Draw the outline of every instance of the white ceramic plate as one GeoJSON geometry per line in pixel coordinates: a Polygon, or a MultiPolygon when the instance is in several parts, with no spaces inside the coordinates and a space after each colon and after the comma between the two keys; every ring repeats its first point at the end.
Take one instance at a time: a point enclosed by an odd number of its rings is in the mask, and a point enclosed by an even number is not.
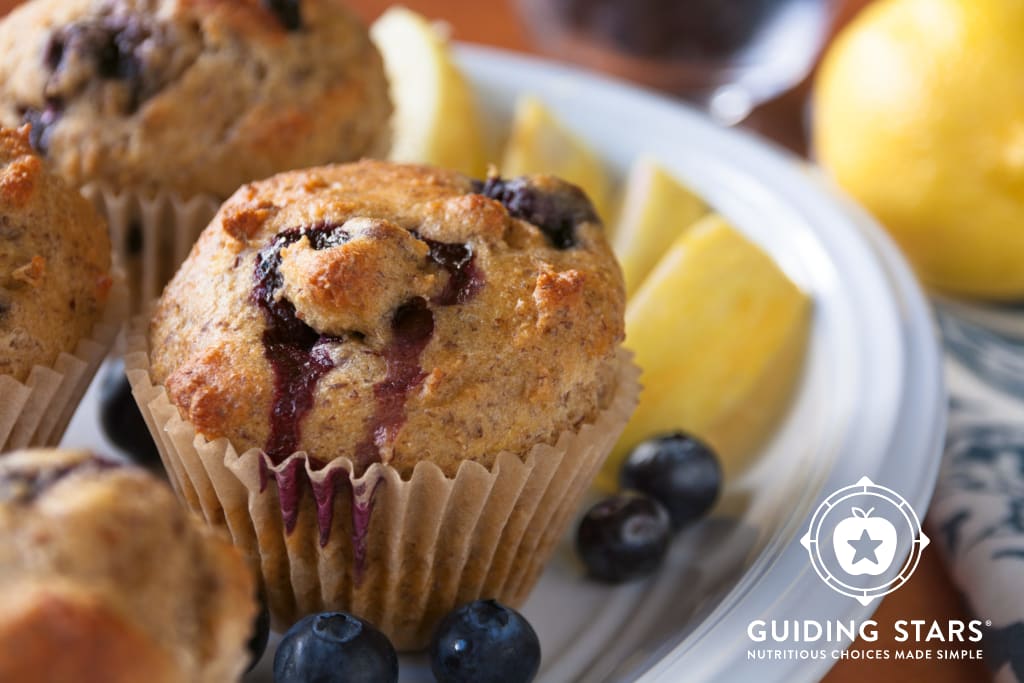
{"type": "MultiPolygon", "coordinates": [[[[573,69],[479,47],[460,47],[459,56],[487,113],[496,149],[518,95],[529,91],[540,96],[568,126],[597,149],[620,177],[638,155],[657,158],[776,258],[789,275],[814,298],[813,336],[801,387],[785,421],[749,470],[728,485],[717,518],[680,536],[663,571],[650,580],[615,589],[584,581],[567,539],[523,610],[540,635],[544,653],[540,682],[601,681],[794,681],[819,679],[831,661],[747,661],[747,624],[754,619],[848,619],[866,617],[871,609],[831,591],[815,575],[798,540],[814,507],[831,492],[864,476],[902,493],[922,516],[935,481],[943,431],[945,402],[937,346],[926,301],[892,244],[865,216],[792,158],[749,135],[719,127],[675,102],[573,69]]],[[[64,443],[110,449],[97,429],[95,386],[70,428],[64,443]]],[[[424,657],[402,658],[402,681],[432,681],[424,657]]],[[[270,682],[270,655],[248,680],[270,682]]]]}

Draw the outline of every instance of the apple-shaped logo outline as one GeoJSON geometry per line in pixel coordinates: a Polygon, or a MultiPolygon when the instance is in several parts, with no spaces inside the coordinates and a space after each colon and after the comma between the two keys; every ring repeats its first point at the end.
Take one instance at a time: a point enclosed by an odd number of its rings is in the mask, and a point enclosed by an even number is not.
{"type": "Polygon", "coordinates": [[[905,498],[892,489],[876,484],[866,475],[855,484],[840,488],[821,502],[811,517],[808,530],[799,541],[808,553],[811,565],[818,577],[835,592],[854,599],[866,606],[871,602],[897,590],[906,583],[917,569],[924,550],[932,540],[924,533],[917,513],[905,498]],[[877,498],[897,509],[907,523],[911,540],[911,549],[899,572],[889,580],[871,587],[858,587],[847,584],[832,573],[827,567],[819,540],[828,516],[847,500],[865,495],[877,498]]]}
{"type": "Polygon", "coordinates": [[[867,510],[854,506],[850,516],[842,520],[836,525],[832,535],[832,545],[836,560],[844,572],[851,576],[858,576],[862,575],[877,576],[884,574],[892,565],[898,545],[898,534],[894,525],[883,517],[872,517],[875,507],[867,510]]]}

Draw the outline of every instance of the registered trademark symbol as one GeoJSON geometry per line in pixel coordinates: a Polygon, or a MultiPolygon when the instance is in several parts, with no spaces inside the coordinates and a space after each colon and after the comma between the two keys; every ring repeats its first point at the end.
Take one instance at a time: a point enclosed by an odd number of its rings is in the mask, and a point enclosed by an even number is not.
{"type": "Polygon", "coordinates": [[[987,627],[991,627],[992,625],[992,621],[990,620],[986,620],[985,622],[985,626],[987,627]]]}

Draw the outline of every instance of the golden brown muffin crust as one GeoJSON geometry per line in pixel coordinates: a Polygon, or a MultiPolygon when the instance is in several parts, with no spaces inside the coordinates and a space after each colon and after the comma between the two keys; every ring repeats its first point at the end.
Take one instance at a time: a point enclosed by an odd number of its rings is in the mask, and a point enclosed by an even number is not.
{"type": "Polygon", "coordinates": [[[420,459],[435,462],[450,476],[467,458],[489,466],[502,449],[520,454],[595,416],[615,390],[616,350],[622,338],[624,298],[621,275],[588,202],[576,188],[553,178],[475,183],[459,174],[425,167],[369,161],[284,174],[241,188],[221,209],[161,298],[150,329],[152,373],[187,419],[207,438],[227,437],[237,449],[263,448],[275,458],[286,454],[273,450],[292,445],[323,462],[346,456],[362,466],[378,459],[408,474],[420,459]],[[282,375],[272,345],[284,328],[272,316],[289,309],[305,339],[305,361],[282,375]],[[303,378],[311,379],[309,411],[289,412],[286,399],[303,378]],[[292,441],[280,434],[282,410],[298,427],[292,441]]]}
{"type": "Polygon", "coordinates": [[[0,649],[0,679],[7,681],[149,681],[216,683],[238,679],[246,665],[246,644],[252,626],[254,581],[235,548],[180,507],[167,486],[139,469],[119,466],[82,451],[35,450],[0,455],[0,599],[6,608],[0,616],[0,634],[6,644],[24,641],[24,647],[0,649]],[[65,678],[66,671],[88,672],[65,678]]]}
{"type": "Polygon", "coordinates": [[[47,170],[28,144],[28,128],[18,130],[0,129],[0,373],[24,382],[33,365],[50,366],[61,352],[73,352],[79,340],[88,336],[101,317],[112,281],[110,275],[110,243],[105,224],[88,202],[47,170]]]}
{"type": "Polygon", "coordinates": [[[166,188],[186,197],[204,193],[224,198],[245,182],[283,170],[385,153],[390,139],[389,122],[391,110],[381,59],[360,22],[337,0],[303,0],[292,3],[255,0],[32,0],[15,9],[0,25],[0,123],[11,126],[32,122],[34,144],[60,173],[77,187],[92,181],[144,193],[166,188]]]}
{"type": "Polygon", "coordinates": [[[0,622],[0,633],[7,656],[0,655],[0,680],[13,683],[140,683],[177,683],[188,680],[168,653],[94,595],[57,582],[26,579],[0,588],[0,604],[4,604],[4,614],[0,622]]]}

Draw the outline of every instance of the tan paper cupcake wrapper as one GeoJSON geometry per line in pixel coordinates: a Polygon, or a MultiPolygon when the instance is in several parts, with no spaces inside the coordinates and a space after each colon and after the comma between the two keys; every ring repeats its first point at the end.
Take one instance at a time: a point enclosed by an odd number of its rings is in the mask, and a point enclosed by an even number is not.
{"type": "Polygon", "coordinates": [[[321,469],[313,469],[303,453],[295,454],[271,469],[264,488],[261,479],[261,451],[254,449],[239,455],[225,439],[207,441],[181,418],[162,387],[151,383],[144,321],[138,320],[129,337],[125,366],[135,397],[156,440],[171,479],[181,498],[213,524],[225,526],[264,578],[275,628],[285,628],[306,613],[340,608],[362,616],[384,631],[399,650],[423,649],[436,622],[457,605],[479,598],[493,598],[514,606],[522,604],[565,531],[581,499],[623,429],[637,402],[639,372],[627,352],[621,352],[617,392],[610,406],[578,431],[564,431],[554,445],[537,445],[524,458],[501,452],[490,470],[474,462],[463,462],[454,477],[446,477],[435,464],[419,462],[408,481],[387,465],[373,464],[359,479],[352,479],[349,459],[336,459],[321,469]],[[294,530],[287,533],[280,500],[291,488],[277,484],[291,477],[301,485],[294,530]],[[319,532],[327,517],[329,536],[323,546],[319,532]]]}
{"type": "Polygon", "coordinates": [[[210,195],[201,195],[185,200],[173,193],[162,192],[149,196],[126,190],[118,191],[99,183],[90,183],[81,188],[82,193],[108,222],[112,243],[119,263],[124,264],[132,297],[130,307],[133,312],[138,312],[144,303],[157,298],[185,258],[202,231],[214,216],[221,202],[210,195]]]}
{"type": "Polygon", "coordinates": [[[61,352],[51,366],[34,366],[25,381],[21,382],[8,375],[0,375],[0,451],[4,452],[29,447],[45,447],[57,445],[98,368],[111,348],[123,322],[126,318],[128,297],[123,273],[114,271],[114,280],[102,319],[93,328],[89,337],[80,340],[72,353],[61,352]]]}

